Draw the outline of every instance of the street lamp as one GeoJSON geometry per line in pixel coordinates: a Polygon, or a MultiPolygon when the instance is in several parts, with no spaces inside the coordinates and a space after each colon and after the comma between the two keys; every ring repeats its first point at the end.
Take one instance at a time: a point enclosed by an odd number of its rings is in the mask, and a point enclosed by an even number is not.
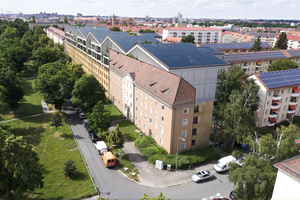
{"type": "Polygon", "coordinates": [[[177,170],[178,156],[178,151],[179,143],[179,139],[183,140],[184,142],[185,140],[185,139],[178,137],[177,148],[176,161],[176,172],[177,170]]]}

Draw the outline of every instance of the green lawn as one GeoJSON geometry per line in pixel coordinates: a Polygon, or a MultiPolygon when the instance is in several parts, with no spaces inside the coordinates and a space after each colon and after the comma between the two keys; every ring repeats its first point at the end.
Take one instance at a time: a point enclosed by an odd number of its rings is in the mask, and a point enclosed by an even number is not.
{"type": "Polygon", "coordinates": [[[64,125],[58,128],[59,133],[57,133],[55,128],[49,126],[51,119],[51,114],[47,114],[37,117],[3,123],[1,124],[6,129],[7,129],[14,134],[22,136],[26,141],[34,146],[34,150],[38,153],[42,167],[42,172],[44,177],[44,188],[34,190],[36,191],[27,193],[27,196],[36,199],[51,199],[56,200],[70,198],[71,194],[73,198],[81,195],[91,193],[94,195],[95,191],[93,185],[78,149],[76,149],[77,145],[68,126],[64,119],[64,125]],[[77,166],[78,172],[74,179],[65,178],[62,171],[63,163],[69,159],[74,160],[77,166]]]}
{"type": "Polygon", "coordinates": [[[270,127],[258,128],[256,127],[255,129],[257,132],[263,134],[261,135],[273,134],[273,133],[275,129],[275,128],[270,127]]]}
{"type": "Polygon", "coordinates": [[[29,78],[37,76],[38,72],[37,74],[37,71],[32,68],[33,62],[32,60],[29,61],[24,63],[24,70],[21,71],[19,75],[19,77],[20,79],[29,78]]]}
{"type": "Polygon", "coordinates": [[[123,121],[118,122],[115,124],[118,124],[120,128],[130,141],[135,141],[139,136],[140,132],[135,132],[136,129],[137,131],[137,127],[130,122],[131,121],[125,120],[123,121]]]}
{"type": "Polygon", "coordinates": [[[105,106],[105,110],[106,110],[110,112],[110,117],[111,121],[112,121],[125,118],[119,110],[113,105],[107,105],[105,106]]]}
{"type": "Polygon", "coordinates": [[[35,93],[33,90],[34,79],[30,80],[28,80],[22,81],[22,85],[24,89],[24,93],[25,93],[23,101],[20,102],[20,107],[15,111],[15,115],[12,115],[11,111],[9,110],[7,110],[5,115],[0,115],[2,119],[0,120],[6,120],[14,118],[18,118],[26,116],[28,116],[36,114],[43,113],[43,110],[41,105],[41,101],[43,98],[39,93],[35,93]]]}

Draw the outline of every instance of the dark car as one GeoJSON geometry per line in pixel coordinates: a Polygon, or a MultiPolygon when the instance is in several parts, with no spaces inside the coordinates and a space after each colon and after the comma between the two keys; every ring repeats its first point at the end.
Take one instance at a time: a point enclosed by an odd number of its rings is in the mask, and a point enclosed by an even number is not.
{"type": "Polygon", "coordinates": [[[88,133],[94,132],[93,131],[88,124],[87,126],[85,126],[86,129],[88,133]]]}
{"type": "Polygon", "coordinates": [[[75,110],[78,114],[81,110],[81,108],[77,107],[76,106],[75,110]]]}
{"type": "Polygon", "coordinates": [[[94,144],[96,142],[100,139],[99,138],[96,133],[93,133],[93,132],[89,134],[89,136],[94,144]]]}
{"type": "Polygon", "coordinates": [[[236,196],[236,192],[234,190],[230,192],[229,196],[232,200],[236,200],[237,199],[236,196]]]}

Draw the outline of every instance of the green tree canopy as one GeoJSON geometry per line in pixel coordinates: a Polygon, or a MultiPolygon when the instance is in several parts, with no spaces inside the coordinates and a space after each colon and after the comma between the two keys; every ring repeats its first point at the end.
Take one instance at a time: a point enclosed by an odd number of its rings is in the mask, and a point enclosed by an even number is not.
{"type": "Polygon", "coordinates": [[[274,47],[277,49],[287,49],[287,43],[288,39],[287,41],[287,36],[285,32],[282,32],[279,36],[278,40],[276,42],[274,47]]]}
{"type": "Polygon", "coordinates": [[[261,46],[261,40],[259,35],[256,39],[254,44],[251,49],[253,51],[261,51],[262,47],[261,46]]]}
{"type": "Polygon", "coordinates": [[[35,16],[32,16],[32,22],[35,23],[36,23],[35,18],[35,16]]]}
{"type": "Polygon", "coordinates": [[[99,101],[105,102],[106,100],[105,91],[106,93],[105,89],[98,81],[93,75],[88,75],[84,74],[81,78],[77,80],[75,84],[74,89],[72,92],[72,102],[80,107],[86,114],[91,112],[93,108],[97,103],[99,101]]]}
{"type": "Polygon", "coordinates": [[[150,29],[144,29],[146,30],[141,29],[140,28],[139,33],[155,33],[155,31],[150,29]]]}
{"type": "Polygon", "coordinates": [[[185,37],[182,37],[181,42],[184,43],[190,43],[195,44],[194,41],[195,41],[195,37],[191,35],[189,35],[185,37]]]}
{"type": "Polygon", "coordinates": [[[41,172],[41,168],[39,163],[39,159],[36,152],[34,151],[31,145],[27,144],[25,140],[21,137],[17,137],[10,133],[5,131],[0,128],[0,158],[1,162],[0,167],[0,177],[1,175],[0,184],[0,196],[7,194],[10,198],[12,190],[17,196],[21,196],[25,192],[29,190],[32,191],[37,188],[43,188],[43,176],[41,172]]]}
{"type": "Polygon", "coordinates": [[[102,101],[98,101],[98,102],[93,108],[92,112],[88,115],[87,120],[88,118],[88,123],[92,130],[94,130],[100,133],[107,129],[109,121],[109,114],[105,109],[102,101]]]}
{"type": "Polygon", "coordinates": [[[84,73],[84,72],[81,66],[83,65],[81,64],[76,64],[72,62],[67,61],[66,66],[67,70],[71,73],[74,74],[77,79],[81,78],[84,73]]]}
{"type": "Polygon", "coordinates": [[[111,30],[109,31],[123,31],[118,27],[113,27],[109,29],[111,30]]]}
{"type": "Polygon", "coordinates": [[[298,68],[297,62],[296,64],[293,60],[289,59],[280,59],[273,62],[273,63],[269,65],[267,71],[274,71],[283,70],[294,69],[298,68]]]}
{"type": "Polygon", "coordinates": [[[107,140],[110,145],[113,145],[120,146],[122,149],[125,141],[125,134],[119,129],[119,125],[117,124],[116,128],[110,132],[106,139],[107,139],[107,140]]]}
{"type": "Polygon", "coordinates": [[[64,19],[64,23],[68,23],[68,19],[65,15],[64,19]]]}
{"type": "Polygon", "coordinates": [[[58,127],[64,125],[62,124],[62,120],[61,116],[59,112],[54,112],[56,113],[52,114],[52,121],[50,125],[53,126],[55,126],[56,128],[57,131],[57,127],[58,127]]]}
{"type": "Polygon", "coordinates": [[[168,198],[166,199],[162,192],[161,191],[157,197],[149,197],[145,192],[142,198],[139,199],[142,200],[171,200],[168,198]]]}

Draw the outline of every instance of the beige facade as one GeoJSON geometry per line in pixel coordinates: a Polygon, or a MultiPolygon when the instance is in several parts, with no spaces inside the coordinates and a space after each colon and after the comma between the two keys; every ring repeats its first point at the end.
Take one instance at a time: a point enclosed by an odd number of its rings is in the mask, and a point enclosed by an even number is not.
{"type": "Polygon", "coordinates": [[[93,57],[85,53],[79,49],[67,43],[66,46],[68,54],[72,59],[72,63],[73,62],[77,64],[82,64],[83,71],[87,74],[93,74],[95,77],[102,85],[106,90],[106,94],[108,98],[109,90],[109,68],[108,68],[101,64],[93,57]]]}

